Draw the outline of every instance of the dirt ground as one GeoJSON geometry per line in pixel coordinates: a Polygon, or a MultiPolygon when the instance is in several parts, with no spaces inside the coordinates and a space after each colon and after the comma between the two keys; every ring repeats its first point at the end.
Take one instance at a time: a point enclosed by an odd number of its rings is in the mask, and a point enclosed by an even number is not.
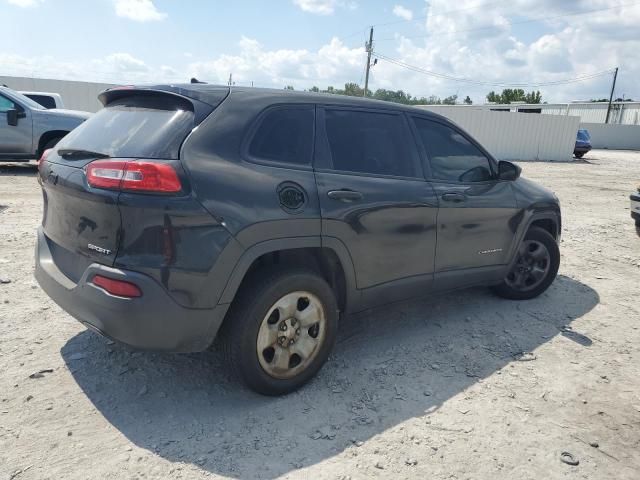
{"type": "Polygon", "coordinates": [[[393,305],[345,319],[335,353],[316,379],[300,391],[283,398],[264,398],[248,391],[227,377],[219,353],[173,355],[131,352],[87,330],[48,299],[33,279],[35,230],[41,219],[41,195],[32,165],[0,165],[0,278],[11,283],[0,283],[0,479],[266,478],[359,479],[367,478],[464,479],[639,479],[640,471],[640,241],[629,214],[629,195],[640,181],[640,152],[592,151],[582,163],[522,163],[524,175],[551,187],[560,197],[563,210],[562,260],[559,277],[545,294],[530,302],[498,300],[485,289],[475,289],[393,305]],[[576,467],[560,461],[564,450],[580,462],[576,467]]]}

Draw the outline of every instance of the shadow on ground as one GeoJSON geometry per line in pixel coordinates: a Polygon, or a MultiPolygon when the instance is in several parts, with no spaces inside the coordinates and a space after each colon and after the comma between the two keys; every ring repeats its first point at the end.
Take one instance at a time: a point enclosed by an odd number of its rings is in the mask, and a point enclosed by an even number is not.
{"type": "Polygon", "coordinates": [[[592,342],[569,325],[599,303],[597,291],[567,276],[559,276],[553,286],[540,298],[522,303],[498,299],[482,288],[398,304],[350,317],[343,322],[335,353],[316,379],[300,391],[283,398],[267,398],[251,393],[226,376],[224,365],[216,353],[177,355],[130,352],[90,332],[84,331],[68,341],[60,352],[80,387],[104,417],[133,443],[171,461],[190,462],[212,473],[239,478],[271,478],[323,461],[343,451],[355,441],[365,440],[413,417],[438,408],[443,402],[530,352],[560,333],[587,349],[592,342]]]}
{"type": "Polygon", "coordinates": [[[26,162],[22,161],[18,162],[4,162],[0,161],[0,176],[35,176],[37,173],[37,164],[34,162],[26,162]]]}

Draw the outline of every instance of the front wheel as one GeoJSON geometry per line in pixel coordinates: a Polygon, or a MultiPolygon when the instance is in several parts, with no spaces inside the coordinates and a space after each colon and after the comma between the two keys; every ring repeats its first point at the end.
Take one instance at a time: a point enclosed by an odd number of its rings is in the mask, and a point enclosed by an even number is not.
{"type": "Polygon", "coordinates": [[[257,277],[243,286],[233,304],[229,315],[225,320],[223,335],[223,347],[230,367],[252,390],[265,395],[279,395],[289,393],[301,387],[317,373],[326,361],[335,343],[338,319],[338,308],[333,290],[322,277],[312,271],[298,270],[276,270],[257,277]]]}
{"type": "Polygon", "coordinates": [[[537,227],[531,227],[525,236],[518,250],[516,260],[506,277],[499,285],[492,287],[493,292],[504,298],[519,300],[535,298],[545,291],[557,276],[560,260],[560,254],[558,244],[552,235],[547,231],[537,227]]]}

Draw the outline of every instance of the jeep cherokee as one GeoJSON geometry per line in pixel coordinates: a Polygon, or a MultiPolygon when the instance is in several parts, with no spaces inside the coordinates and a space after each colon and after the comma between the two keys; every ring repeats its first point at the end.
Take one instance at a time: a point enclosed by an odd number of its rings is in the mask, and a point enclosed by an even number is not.
{"type": "Polygon", "coordinates": [[[560,210],[557,198],[548,190],[520,177],[519,166],[495,159],[463,130],[445,118],[418,108],[352,97],[260,89],[193,84],[114,88],[100,94],[104,108],[68,135],[39,161],[39,179],[44,197],[44,214],[37,241],[36,278],[51,298],[90,329],[136,348],[180,352],[203,351],[218,337],[232,369],[252,390],[273,395],[291,392],[313,377],[326,361],[335,341],[339,315],[433,292],[480,285],[490,286],[496,294],[511,299],[530,299],[544,292],[555,278],[559,265],[560,210]]]}

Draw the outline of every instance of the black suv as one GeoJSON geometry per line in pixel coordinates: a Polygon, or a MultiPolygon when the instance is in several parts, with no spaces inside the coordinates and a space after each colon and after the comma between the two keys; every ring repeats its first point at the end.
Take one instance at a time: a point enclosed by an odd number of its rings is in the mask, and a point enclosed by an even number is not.
{"type": "Polygon", "coordinates": [[[553,193],[519,176],[520,168],[506,161],[499,162],[459,127],[442,117],[420,109],[359,98],[283,91],[193,84],[116,88],[101,93],[102,109],[65,138],[39,161],[39,177],[44,197],[44,215],[37,242],[36,277],[43,289],[60,305],[88,327],[113,339],[138,348],[191,353],[209,348],[217,335],[232,368],[252,389],[268,395],[290,392],[309,380],[326,361],[334,343],[339,315],[441,290],[481,285],[491,286],[497,294],[510,299],[530,299],[542,293],[555,278],[559,265],[560,207],[553,193]]]}

